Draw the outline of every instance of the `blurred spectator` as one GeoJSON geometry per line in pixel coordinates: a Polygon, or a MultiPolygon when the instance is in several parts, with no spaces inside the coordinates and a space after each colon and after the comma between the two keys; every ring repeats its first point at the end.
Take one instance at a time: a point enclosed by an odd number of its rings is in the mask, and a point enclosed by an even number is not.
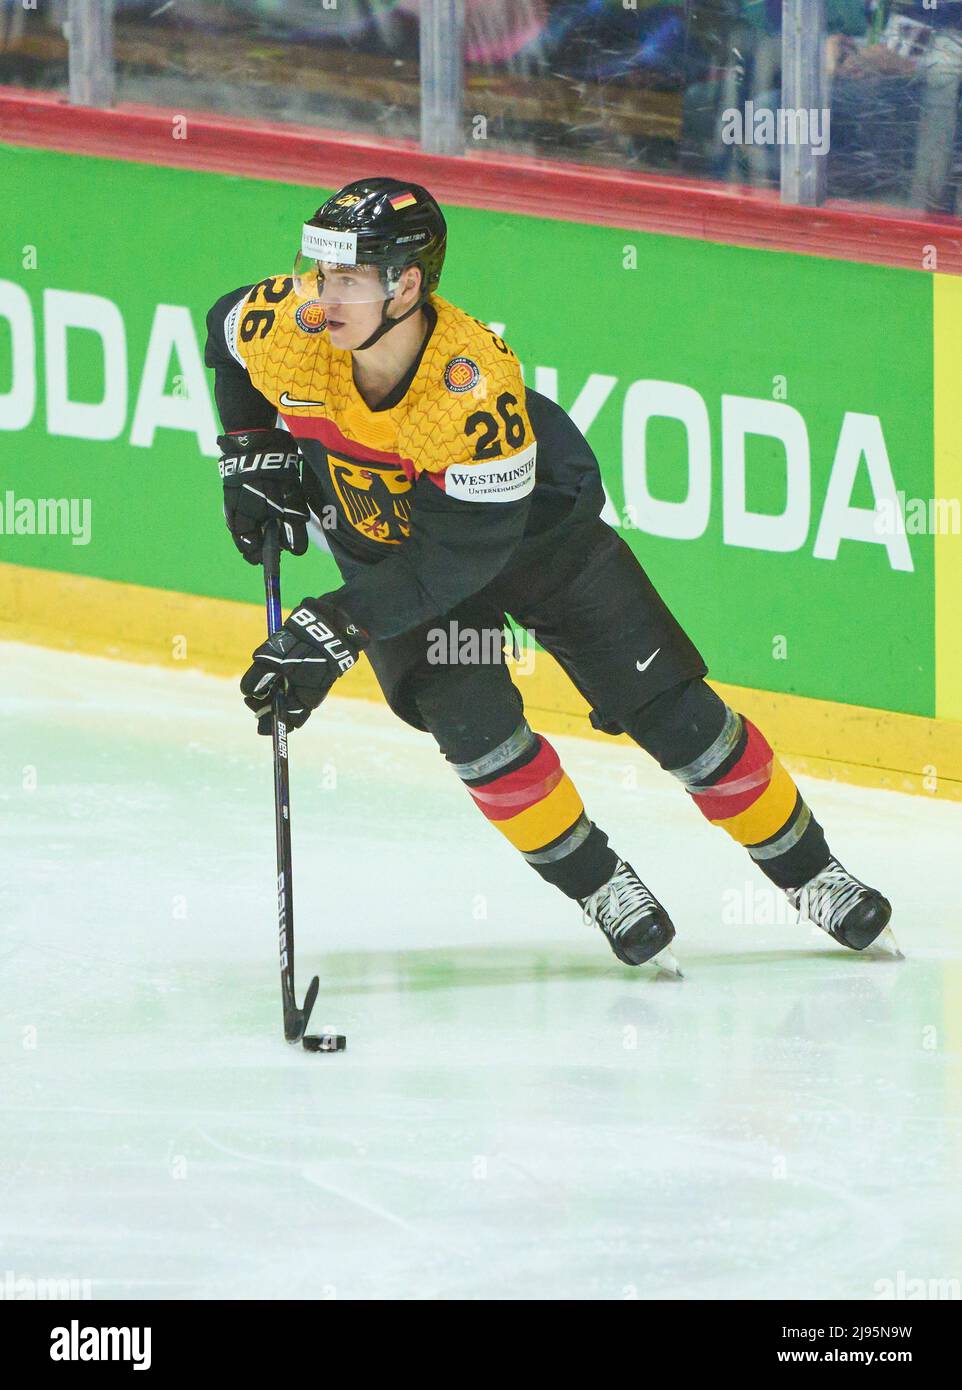
{"type": "Polygon", "coordinates": [[[920,67],[923,86],[910,205],[930,212],[961,211],[956,158],[960,86],[962,79],[962,8],[957,0],[942,0],[936,9],[924,9],[920,0],[889,21],[914,26],[915,31],[905,35],[905,41],[911,44],[920,67]]]}
{"type": "Polygon", "coordinates": [[[0,50],[4,50],[18,42],[22,37],[25,31],[27,18],[27,12],[22,5],[15,0],[0,0],[0,50]]]}
{"type": "MultiPolygon", "coordinates": [[[[510,71],[528,71],[536,59],[540,40],[544,33],[548,15],[548,0],[465,0],[465,59],[467,64],[500,64],[510,71]]],[[[400,7],[415,21],[419,20],[420,0],[402,0],[400,7]]]]}
{"type": "Polygon", "coordinates": [[[938,0],[934,8],[927,8],[923,0],[878,0],[867,5],[869,24],[861,39],[844,38],[829,50],[829,71],[832,79],[833,151],[829,190],[833,196],[894,201],[930,212],[957,210],[958,107],[962,80],[962,6],[958,0],[938,0]]]}
{"type": "Polygon", "coordinates": [[[488,111],[491,137],[518,152],[556,155],[573,159],[589,157],[622,166],[663,167],[676,161],[686,34],[684,0],[635,0],[627,7],[622,0],[548,0],[526,7],[503,0],[468,0],[466,14],[469,100],[477,111],[488,111]],[[491,44],[481,39],[482,23],[489,28],[494,18],[499,26],[509,25],[510,50],[502,43],[500,58],[494,58],[491,44]]]}
{"type": "Polygon", "coordinates": [[[686,5],[675,0],[637,0],[629,7],[619,0],[555,0],[547,8],[546,23],[536,42],[544,69],[556,75],[597,83],[623,78],[642,71],[678,81],[684,47],[686,5]]]}
{"type": "Polygon", "coordinates": [[[67,17],[68,0],[35,0],[35,5],[26,9],[22,0],[0,0],[0,83],[57,90],[64,88],[67,80],[67,46],[63,28],[67,17]]]}
{"type": "Polygon", "coordinates": [[[757,107],[778,106],[781,68],[781,0],[717,0],[713,3],[694,6],[689,42],[681,156],[682,167],[688,172],[701,173],[717,179],[767,186],[778,182],[778,150],[758,145],[727,145],[721,136],[727,110],[742,110],[749,100],[757,107]]]}
{"type": "MultiPolygon", "coordinates": [[[[676,171],[775,189],[781,176],[778,144],[724,143],[725,112],[781,108],[781,0],[465,0],[466,111],[488,112],[490,145],[569,159],[589,158],[625,167],[676,171]]],[[[410,136],[418,131],[419,24],[422,0],[338,0],[332,9],[318,0],[115,0],[119,99],[410,136]]],[[[827,190],[831,198],[907,204],[929,212],[962,212],[962,125],[958,118],[962,84],[962,0],[892,0],[826,0],[826,71],[832,118],[827,190]]],[[[24,9],[23,0],[0,0],[0,81],[64,90],[67,53],[62,33],[69,0],[36,0],[37,10],[24,9]]]]}

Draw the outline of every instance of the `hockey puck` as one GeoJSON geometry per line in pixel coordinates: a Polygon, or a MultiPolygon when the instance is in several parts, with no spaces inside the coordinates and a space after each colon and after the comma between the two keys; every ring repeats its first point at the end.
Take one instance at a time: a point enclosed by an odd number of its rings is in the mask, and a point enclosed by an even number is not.
{"type": "Polygon", "coordinates": [[[331,1052],[342,1051],[346,1049],[346,1035],[334,1033],[323,1033],[316,1035],[305,1035],[302,1040],[304,1049],[314,1052],[331,1052]]]}

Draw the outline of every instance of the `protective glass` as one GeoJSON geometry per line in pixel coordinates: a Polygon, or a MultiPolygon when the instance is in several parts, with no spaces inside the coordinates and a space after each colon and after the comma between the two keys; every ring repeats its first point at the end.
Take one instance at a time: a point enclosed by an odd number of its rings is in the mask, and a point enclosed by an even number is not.
{"type": "Polygon", "coordinates": [[[300,300],[316,300],[328,303],[362,303],[381,302],[391,298],[397,286],[389,281],[387,289],[378,268],[369,265],[351,266],[308,259],[298,254],[293,273],[295,293],[300,300]]]}
{"type": "Polygon", "coordinates": [[[388,280],[387,287],[378,266],[356,264],[357,234],[320,228],[310,224],[304,224],[301,249],[296,258],[293,272],[294,290],[299,300],[317,300],[329,303],[374,303],[391,298],[397,287],[396,281],[388,280]]]}

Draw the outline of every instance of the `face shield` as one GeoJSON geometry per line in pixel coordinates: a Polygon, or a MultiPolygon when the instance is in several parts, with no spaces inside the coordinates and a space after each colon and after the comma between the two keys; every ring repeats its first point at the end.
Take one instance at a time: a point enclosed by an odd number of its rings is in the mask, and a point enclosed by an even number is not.
{"type": "Polygon", "coordinates": [[[398,287],[398,271],[369,264],[356,264],[357,233],[332,230],[304,224],[301,249],[296,258],[293,273],[294,293],[300,301],[313,300],[330,303],[381,303],[392,298],[398,287]]]}

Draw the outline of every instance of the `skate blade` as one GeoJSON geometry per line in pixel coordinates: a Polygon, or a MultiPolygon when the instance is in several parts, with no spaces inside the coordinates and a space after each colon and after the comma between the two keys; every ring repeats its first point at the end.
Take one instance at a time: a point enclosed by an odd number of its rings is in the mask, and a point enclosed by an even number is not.
{"type": "Polygon", "coordinates": [[[679,963],[669,944],[649,960],[647,964],[654,967],[656,974],[660,974],[673,979],[685,979],[679,963]]]}
{"type": "Polygon", "coordinates": [[[887,926],[883,931],[867,949],[876,950],[887,958],[899,960],[905,959],[904,954],[899,947],[891,927],[887,926]]]}

